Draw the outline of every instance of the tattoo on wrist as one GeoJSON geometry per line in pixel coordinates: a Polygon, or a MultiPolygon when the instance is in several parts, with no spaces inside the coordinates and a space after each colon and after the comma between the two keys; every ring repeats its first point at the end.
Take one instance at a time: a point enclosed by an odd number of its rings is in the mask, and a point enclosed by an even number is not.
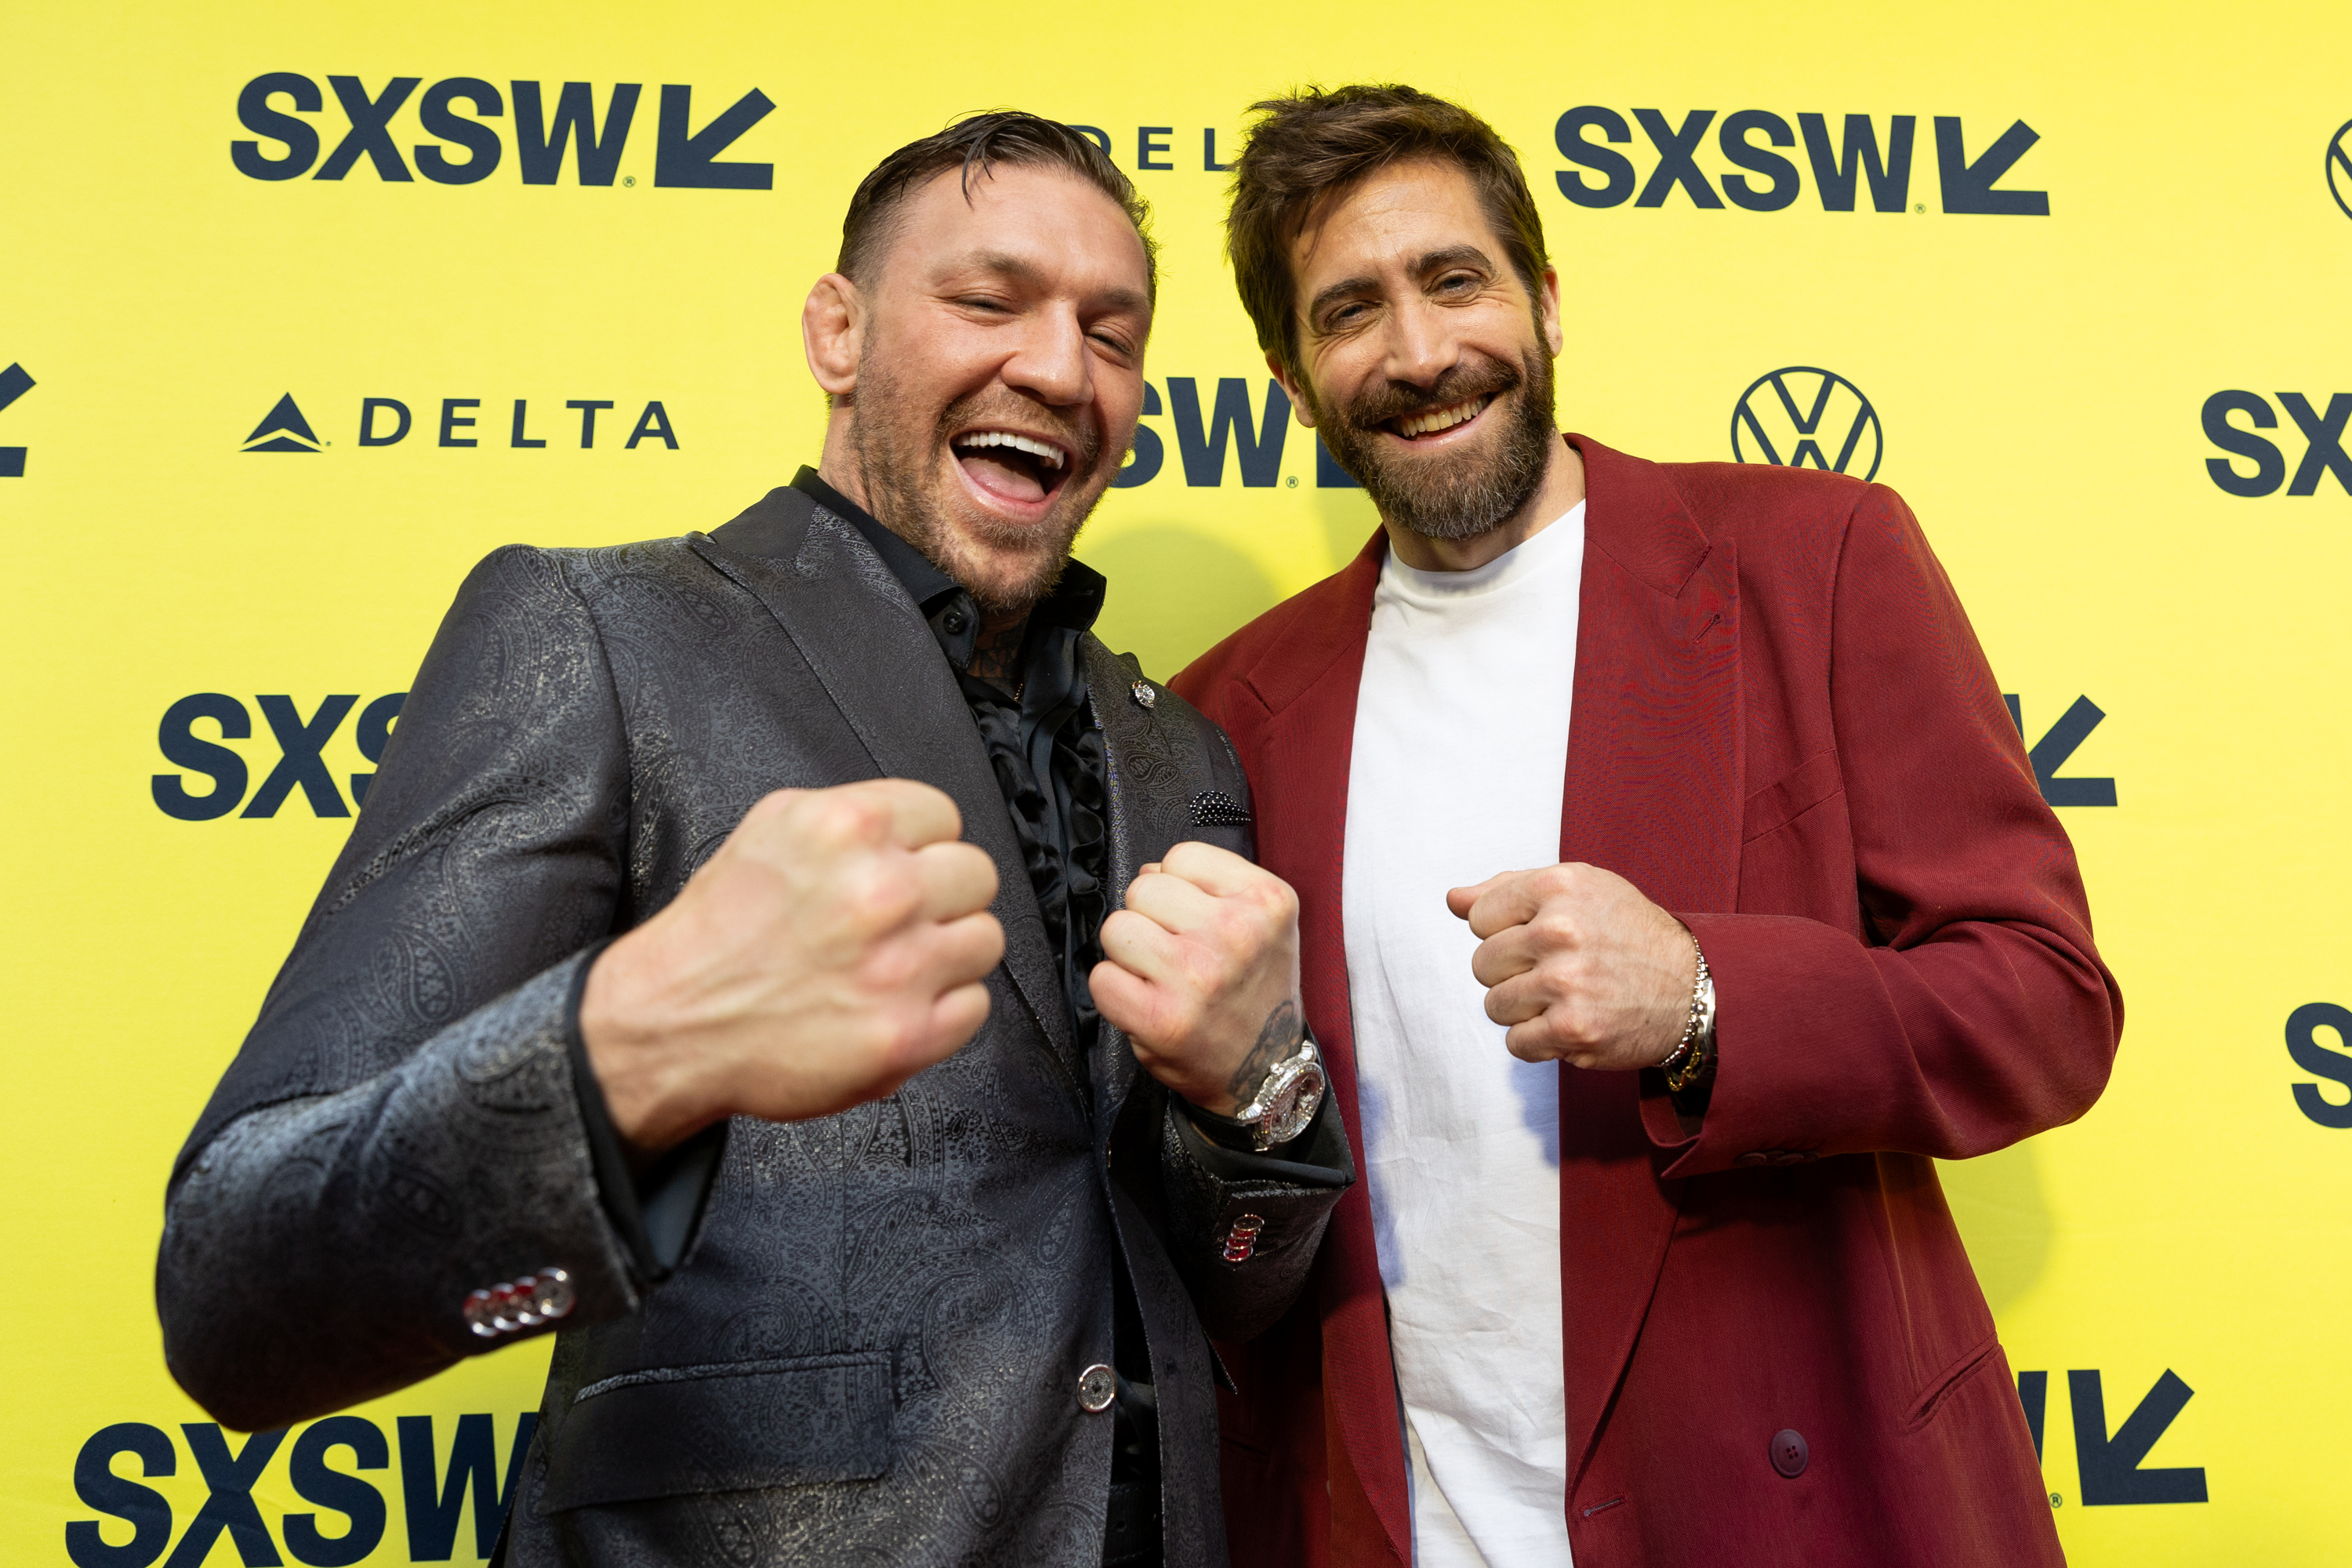
{"type": "Polygon", "coordinates": [[[1269,1014],[1255,1043],[1229,1079],[1226,1091],[1241,1103],[1247,1104],[1274,1066],[1291,1053],[1303,1037],[1303,1022],[1295,1003],[1286,999],[1269,1014]]]}

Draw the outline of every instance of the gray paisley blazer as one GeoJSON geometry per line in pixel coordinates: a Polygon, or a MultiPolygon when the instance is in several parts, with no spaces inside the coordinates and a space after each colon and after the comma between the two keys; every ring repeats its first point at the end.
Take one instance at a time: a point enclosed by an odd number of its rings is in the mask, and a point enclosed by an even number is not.
{"type": "MultiPolygon", "coordinates": [[[[1098,1563],[1113,1423],[1077,1402],[1081,1369],[1111,1360],[1114,1256],[1136,1285],[1160,1403],[1168,1562],[1223,1563],[1210,1336],[1249,1338],[1294,1299],[1352,1163],[1332,1116],[1299,1164],[1234,1155],[1203,1141],[1107,1024],[1090,1061],[1077,1059],[1061,986],[1004,804],[962,696],[915,606],[853,526],[783,488],[711,534],[591,551],[500,550],[467,578],[416,679],[359,820],[247,1040],[181,1154],[168,1194],[157,1288],[169,1366],[185,1389],[228,1426],[278,1426],[394,1390],[536,1329],[485,1341],[462,1314],[468,1292],[560,1266],[574,1289],[509,1521],[514,1563],[1098,1563]],[[1006,949],[982,1034],[887,1100],[794,1125],[735,1120],[690,1251],[658,1287],[645,1278],[599,1199],[567,1050],[569,996],[592,943],[660,910],[763,793],[885,775],[921,778],[947,791],[998,868],[1006,949]],[[1224,1240],[1244,1213],[1265,1222],[1245,1262],[1225,1262],[1224,1240]]],[[[1251,851],[1246,816],[1247,783],[1223,733],[1162,687],[1148,707],[1130,694],[1141,672],[1087,638],[1090,679],[1109,760],[1113,908],[1139,867],[1185,837],[1251,851]]]]}

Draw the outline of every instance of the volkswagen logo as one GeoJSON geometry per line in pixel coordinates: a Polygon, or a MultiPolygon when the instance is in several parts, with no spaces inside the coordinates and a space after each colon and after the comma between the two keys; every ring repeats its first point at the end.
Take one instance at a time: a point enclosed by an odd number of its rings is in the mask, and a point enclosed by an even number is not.
{"type": "Polygon", "coordinates": [[[2335,132],[2326,153],[2326,170],[2331,193],[2338,205],[2348,216],[2352,216],[2352,121],[2348,121],[2335,132]]]}
{"type": "Polygon", "coordinates": [[[1884,455],[1881,425],[1873,405],[1853,383],[1825,369],[1793,365],[1771,372],[1755,382],[1739,398],[1731,419],[1732,449],[1738,461],[1858,474],[1866,480],[1874,479],[1884,455]]]}

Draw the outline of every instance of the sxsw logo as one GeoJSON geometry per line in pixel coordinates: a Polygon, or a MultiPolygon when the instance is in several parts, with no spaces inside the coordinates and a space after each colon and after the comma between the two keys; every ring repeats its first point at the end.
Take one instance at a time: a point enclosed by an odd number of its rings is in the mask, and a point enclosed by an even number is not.
{"type": "MultiPolygon", "coordinates": [[[[1853,212],[1863,193],[1877,213],[1927,210],[1911,198],[1918,117],[1907,113],[1887,116],[1883,137],[1871,115],[1846,113],[1835,134],[1824,113],[1800,113],[1795,130],[1780,113],[1749,108],[1717,120],[1716,110],[1689,110],[1677,125],[1656,109],[1631,111],[1655,158],[1644,178],[1631,157],[1614,148],[1633,142],[1633,125],[1612,108],[1587,104],[1563,112],[1554,127],[1557,149],[1576,169],[1557,172],[1560,193],[1581,208],[1663,207],[1678,190],[1698,210],[1780,211],[1797,203],[1808,173],[1823,212],[1853,212]],[[1712,142],[1712,156],[1739,172],[1715,173],[1701,165],[1712,142]],[[1796,149],[1801,137],[1804,164],[1772,149],[1796,149]]],[[[2049,216],[2047,192],[1997,186],[2040,138],[2023,121],[2015,121],[1971,160],[1960,116],[1936,116],[1932,122],[1940,207],[1947,214],[2049,216]]]]}
{"type": "MultiPolygon", "coordinates": [[[[1129,459],[1112,483],[1115,488],[1132,488],[1154,482],[1166,466],[1171,437],[1185,485],[1195,488],[1219,487],[1228,472],[1236,472],[1244,488],[1266,488],[1278,484],[1292,407],[1286,395],[1273,379],[1265,380],[1263,395],[1254,402],[1249,378],[1220,377],[1204,406],[1200,379],[1189,376],[1166,377],[1167,395],[1147,381],[1141,414],[1143,419],[1167,418],[1168,429],[1139,421],[1129,459]]],[[[1318,464],[1318,484],[1350,487],[1354,482],[1322,453],[1318,464]]]]}
{"type": "MultiPolygon", "coordinates": [[[[0,372],[0,410],[4,410],[21,397],[37,384],[20,364],[12,363],[0,372]]],[[[18,446],[0,446],[0,478],[22,478],[25,472],[27,448],[18,446]]]]}
{"type": "Polygon", "coordinates": [[[2343,493],[2352,496],[2352,461],[2344,446],[2347,423],[2352,423],[2352,392],[2329,395],[2325,410],[2315,410],[2312,399],[2301,393],[2281,392],[2275,395],[2304,444],[2291,480],[2282,447],[2256,432],[2283,427],[2268,399],[2251,391],[2229,390],[2212,394],[2202,405],[2201,424],[2207,440],[2232,457],[2207,458],[2206,467],[2213,484],[2229,495],[2250,499],[2272,496],[2284,485],[2289,497],[2312,497],[2318,492],[2323,478],[2332,477],[2343,493]],[[2241,472],[2231,458],[2252,462],[2253,472],[2241,472]],[[2232,424],[2231,416],[2244,418],[2249,428],[2232,424]]]}
{"type": "MultiPolygon", "coordinates": [[[[2077,1468],[2079,1500],[2084,1507],[2202,1502],[2210,1500],[2203,1467],[2147,1467],[2144,1462],[2194,1394],[2190,1388],[2168,1367],[2112,1433],[2107,1425],[2105,1388],[2100,1370],[2076,1370],[2066,1373],[2077,1468]]],[[[2049,1374],[2042,1370],[2017,1373],[2018,1392],[2038,1458],[2043,1458],[2049,1374]]],[[[2053,1507],[2063,1503],[2063,1495],[2049,1494],[2053,1507]]]]}
{"type": "Polygon", "coordinates": [[[1874,407],[1853,383],[1829,371],[1809,366],[1790,366],[1769,373],[1751,384],[1736,403],[1731,424],[1732,449],[1737,461],[1857,474],[1865,480],[1874,479],[1883,458],[1883,431],[1874,407]]]}
{"type": "MultiPolygon", "coordinates": [[[[376,1421],[346,1413],[310,1423],[293,1436],[281,1482],[313,1509],[280,1514],[274,1534],[254,1495],[290,1435],[287,1428],[252,1434],[236,1447],[219,1426],[207,1422],[182,1423],[181,1437],[206,1495],[173,1543],[178,1522],[171,1498],[117,1469],[118,1460],[131,1461],[145,1480],[182,1475],[180,1447],[163,1428],[145,1422],[118,1422],[91,1434],[76,1455],[72,1481],[80,1504],[101,1517],[69,1520],[63,1530],[66,1558],[78,1568],[150,1568],[171,1548],[168,1568],[231,1560],[248,1564],[280,1564],[279,1542],[297,1563],[328,1568],[360,1563],[383,1543],[390,1517],[383,1489],[366,1474],[393,1468],[394,1447],[376,1421]],[[129,1541],[112,1543],[102,1531],[121,1536],[128,1525],[129,1541]]],[[[394,1420],[405,1562],[450,1562],[471,1500],[470,1559],[488,1558],[494,1549],[536,1426],[536,1415],[521,1413],[501,1467],[490,1413],[459,1415],[443,1468],[434,1416],[401,1415],[394,1420]]]]}
{"type": "MultiPolygon", "coordinates": [[[[552,433],[559,447],[568,447],[572,417],[576,416],[579,450],[595,447],[601,413],[613,413],[619,405],[612,400],[570,399],[562,405],[566,414],[532,414],[529,398],[513,399],[506,447],[530,450],[550,447],[551,434],[531,435],[533,428],[552,433]]],[[[325,446],[290,393],[280,397],[239,447],[245,453],[320,453],[325,446]]],[[[405,400],[377,396],[361,398],[354,446],[376,448],[401,444],[418,427],[417,416],[405,400]]],[[[441,447],[476,447],[484,444],[481,426],[499,424],[475,412],[484,407],[483,398],[439,398],[437,414],[426,414],[425,428],[441,447]]],[[[630,426],[622,448],[631,450],[656,439],[667,450],[678,450],[681,445],[663,401],[646,401],[630,426]]],[[[607,436],[619,436],[618,424],[608,420],[603,427],[607,436]]],[[[433,409],[433,400],[419,400],[419,407],[433,409]]]]}
{"type": "MultiPolygon", "coordinates": [[[[254,698],[280,755],[247,800],[251,776],[245,755],[219,742],[249,740],[255,733],[251,712],[240,699],[216,692],[199,692],[181,698],[167,708],[158,726],[158,747],[165,760],[184,771],[152,774],[150,794],[164,815],[184,822],[222,818],[244,804],[243,818],[272,818],[297,791],[316,817],[349,817],[352,813],[323,753],[361,699],[356,695],[326,696],[307,720],[290,695],[264,695],[254,698]],[[188,788],[190,774],[209,781],[209,788],[200,793],[188,788]],[[208,739],[197,731],[199,723],[212,727],[218,739],[208,739]]],[[[353,734],[359,753],[370,763],[380,763],[406,694],[396,692],[376,698],[359,712],[353,734]]],[[[370,772],[349,774],[352,803],[362,803],[374,774],[370,772]]]]}
{"type": "MultiPolygon", "coordinates": [[[[2052,806],[2115,806],[2118,804],[2113,777],[2059,776],[2058,769],[2066,763],[2107,715],[2085,696],[2078,696],[2039,741],[2029,746],[2029,761],[2045,802],[2052,806]]],[[[2004,693],[2003,700],[2021,737],[2027,735],[2021,697],[2004,693]]]]}
{"type": "MultiPolygon", "coordinates": [[[[394,77],[373,92],[358,76],[327,76],[342,124],[301,118],[324,114],[326,97],[316,79],[293,71],[262,73],[245,85],[236,100],[239,123],[257,138],[231,141],[231,162],[238,173],[260,181],[343,180],[364,160],[379,182],[413,183],[416,174],[441,185],[478,184],[505,165],[508,142],[496,121],[508,119],[509,95],[483,78],[440,79],[419,95],[420,77],[394,77]],[[395,135],[394,125],[414,98],[415,129],[395,135]],[[402,142],[419,133],[434,141],[409,143],[414,173],[402,142]],[[322,129],[337,135],[330,149],[322,129]]],[[[612,186],[638,118],[643,84],[619,82],[607,90],[601,118],[591,83],[563,82],[550,93],[536,80],[511,80],[513,166],[523,184],[556,185],[570,152],[578,185],[612,186]]],[[[776,107],[763,92],[753,88],[696,131],[690,85],[661,86],[655,133],[654,184],[661,187],[772,190],[773,164],[718,158],[776,107]]]]}
{"type": "MultiPolygon", "coordinates": [[[[2295,1008],[2287,1018],[2284,1034],[2287,1051],[2295,1065],[2336,1087],[2352,1090],[2352,1010],[2326,1002],[2313,1002],[2295,1008]],[[2337,1038],[2334,1048],[2317,1038],[2321,1029],[2331,1030],[2337,1038]]],[[[2324,1096],[2317,1082],[2293,1082],[2290,1089],[2298,1110],[2312,1123],[2333,1130],[2352,1129],[2352,1092],[2344,1104],[2334,1103],[2324,1096]]]]}

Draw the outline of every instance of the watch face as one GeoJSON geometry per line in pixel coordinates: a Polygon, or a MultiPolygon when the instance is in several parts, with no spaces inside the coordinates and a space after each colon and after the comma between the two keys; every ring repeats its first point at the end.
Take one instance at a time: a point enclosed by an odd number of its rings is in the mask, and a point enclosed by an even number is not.
{"type": "Polygon", "coordinates": [[[1299,1135],[1313,1120],[1327,1084],[1320,1067],[1307,1062],[1281,1085],[1263,1122],[1274,1142],[1284,1142],[1299,1135]]]}

